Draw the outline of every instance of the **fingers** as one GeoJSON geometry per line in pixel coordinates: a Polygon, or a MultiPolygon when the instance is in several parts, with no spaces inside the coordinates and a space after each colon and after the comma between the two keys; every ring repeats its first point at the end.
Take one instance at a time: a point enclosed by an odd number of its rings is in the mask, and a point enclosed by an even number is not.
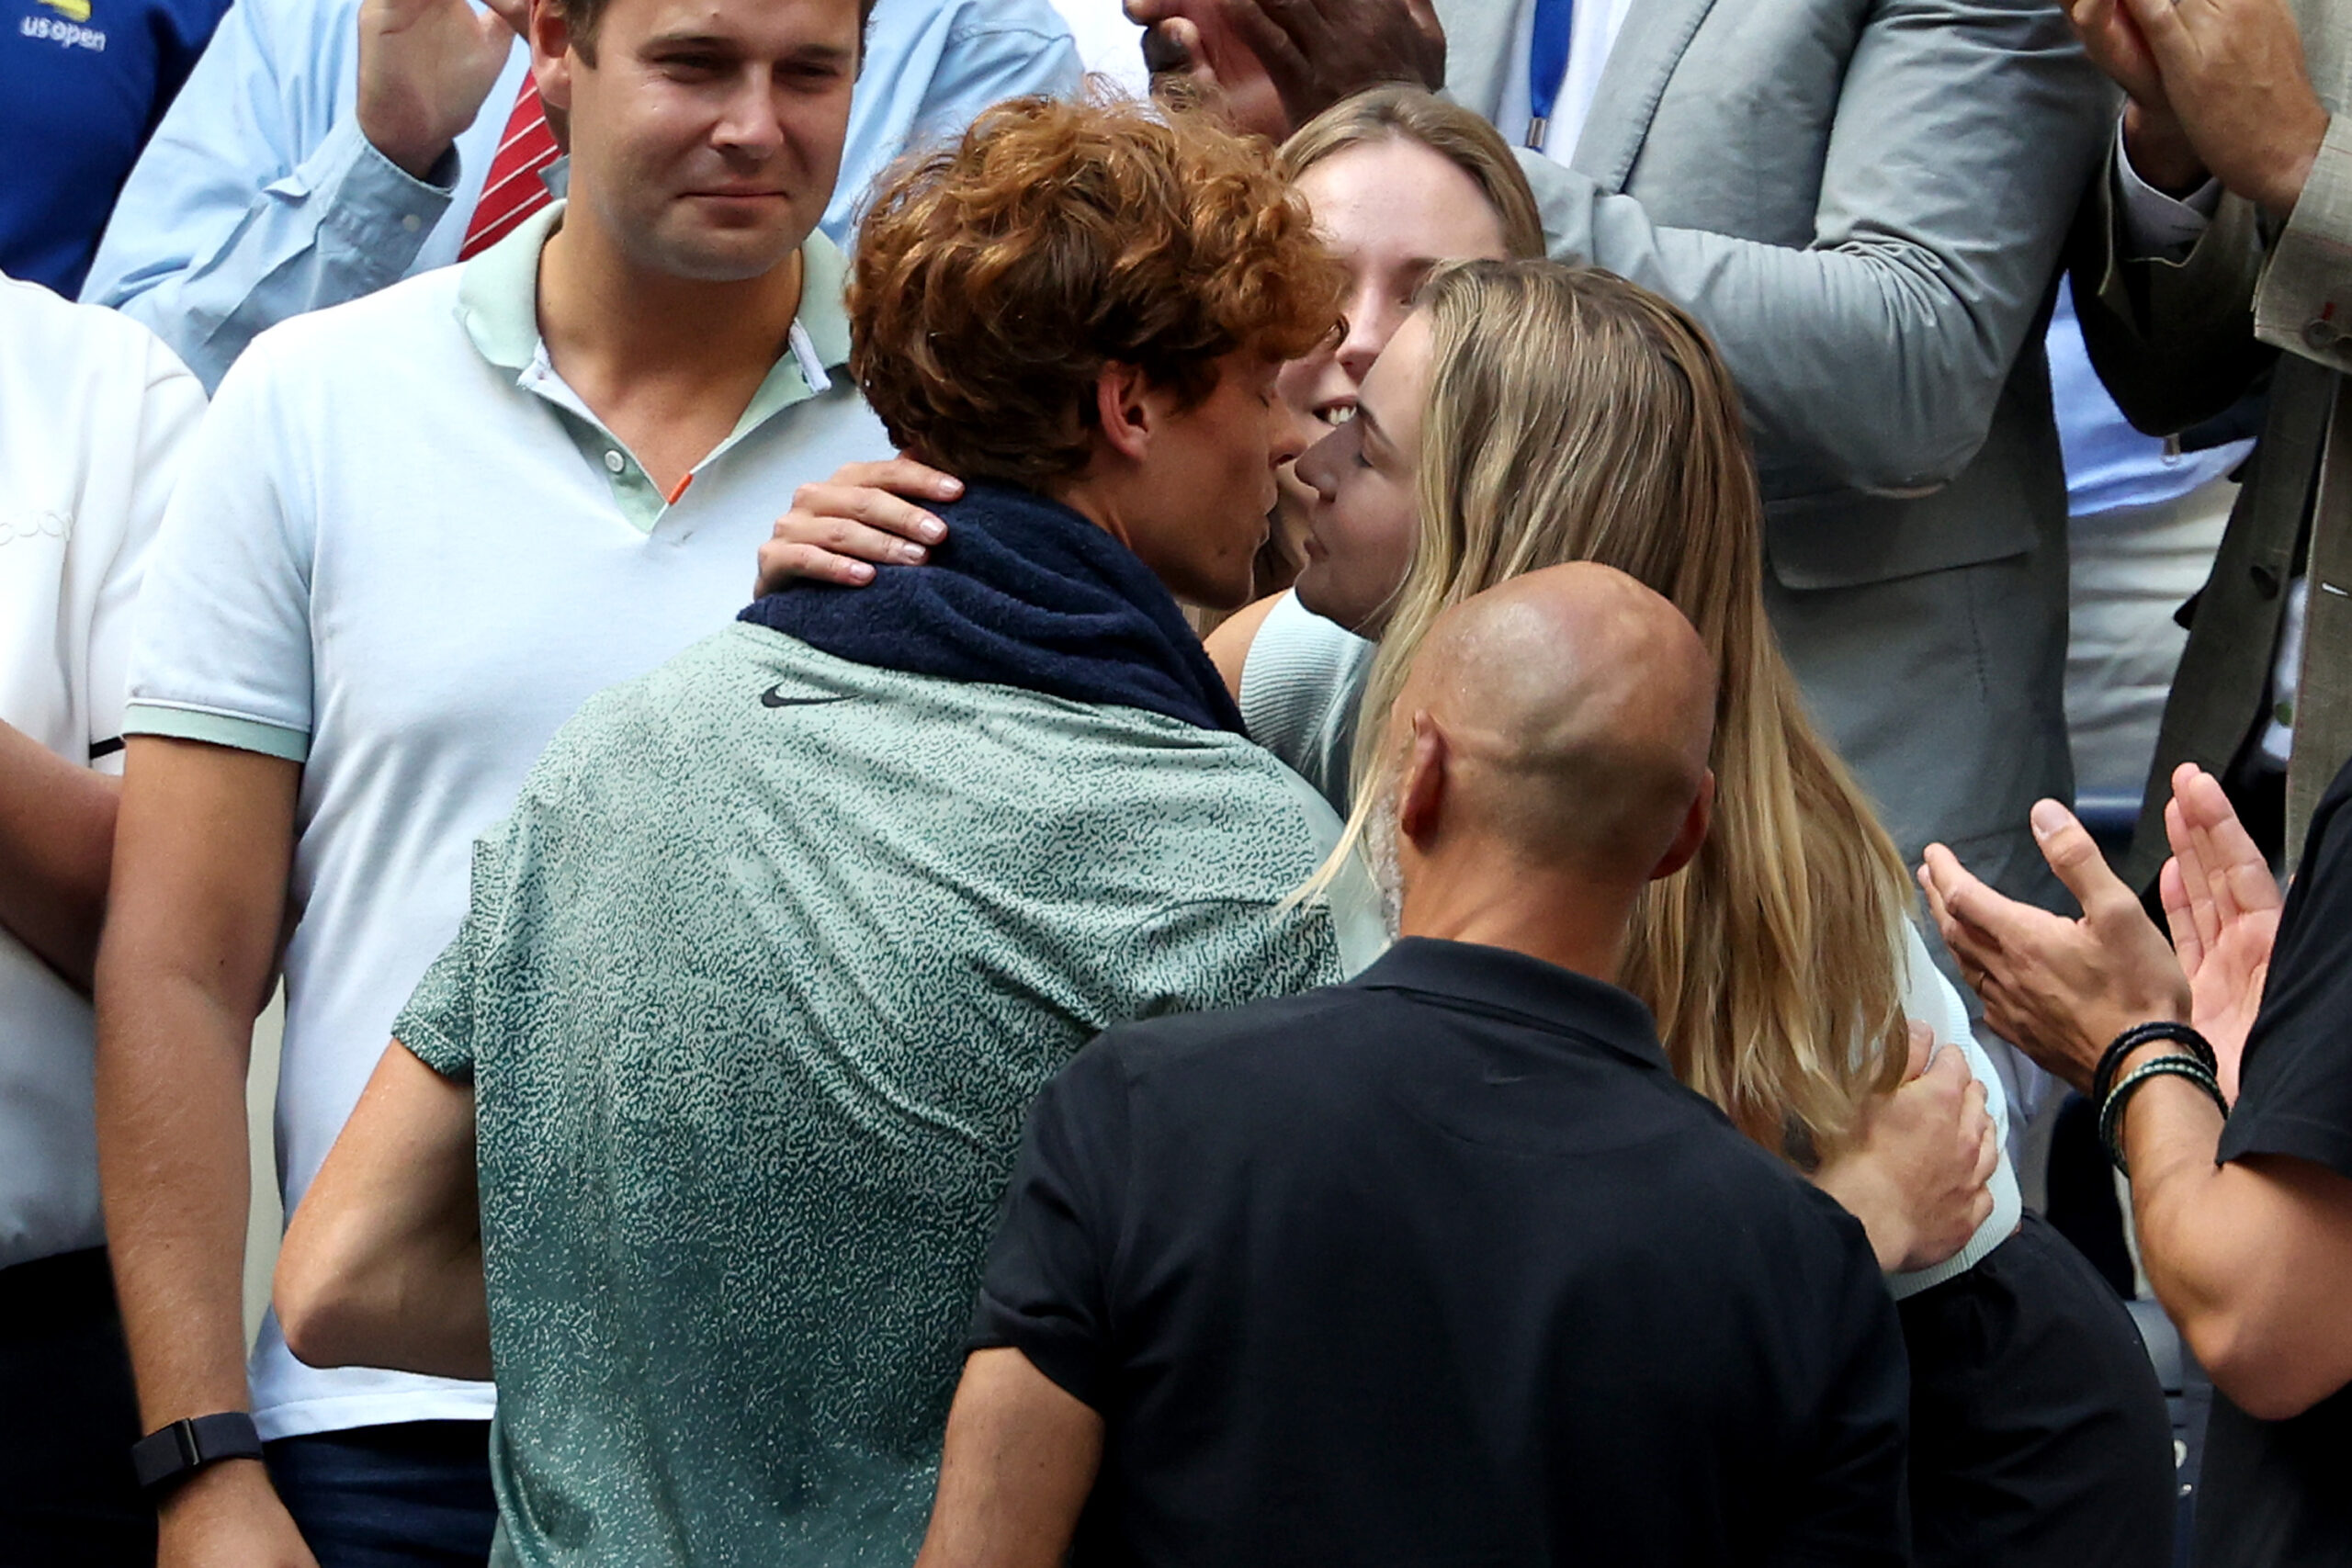
{"type": "Polygon", "coordinates": [[[2029,817],[2032,832],[2045,861],[2076,899],[2086,918],[2099,922],[2138,909],[2138,900],[2108,865],[2104,855],[2073,813],[2054,800],[2045,799],[2036,802],[2029,817]]]}
{"type": "Polygon", "coordinates": [[[1974,1082],[1962,1052],[1954,1050],[1936,1053],[1920,1077],[1920,1080],[1947,1092],[1960,1093],[1963,1088],[1975,1093],[1977,1105],[1981,1108],[1983,1101],[1982,1087],[1974,1082]]]}
{"type": "Polygon", "coordinates": [[[810,545],[775,538],[759,550],[755,597],[778,592],[797,581],[822,581],[846,587],[861,587],[872,581],[876,569],[867,563],[810,545]]]}
{"type": "Polygon", "coordinates": [[[1988,1188],[1981,1186],[1969,1206],[1967,1224],[1969,1236],[1973,1238],[1975,1234],[1990,1217],[1994,1207],[1994,1199],[1988,1188]]]}
{"type": "Polygon", "coordinates": [[[915,502],[948,502],[961,498],[965,487],[959,479],[903,455],[887,460],[848,463],[835,472],[829,482],[836,487],[882,490],[915,502]]]}
{"type": "MultiPolygon", "coordinates": [[[[528,18],[528,0],[485,0],[491,14],[514,36],[526,36],[528,18]]],[[[500,34],[501,42],[504,40],[504,34],[500,34]]]]}
{"type": "MultiPolygon", "coordinates": [[[[2001,1147],[1996,1128],[1990,1116],[1985,1114],[1981,1131],[1976,1161],[1972,1177],[1973,1184],[1981,1187],[1990,1182],[1999,1165],[2001,1147]]],[[[1975,1223],[1981,1224],[1984,1214],[1979,1214],[1975,1223]]],[[[1990,1198],[1988,1194],[1986,1213],[1989,1213],[1990,1198]]]]}
{"type": "Polygon", "coordinates": [[[2206,949],[2199,933],[2186,891],[2181,863],[2177,856],[2166,860],[2159,874],[2159,892],[2174,947],[2185,971],[2193,976],[2202,962],[2206,949]]]}
{"type": "Polygon", "coordinates": [[[2217,779],[2191,764],[2176,773],[2176,800],[2191,832],[2199,835],[2199,848],[2209,875],[2226,889],[2230,904],[2240,912],[2278,908],[2282,901],[2266,857],[2245,827],[2217,779]]]}
{"type": "Polygon", "coordinates": [[[918,564],[925,558],[924,546],[936,544],[945,537],[945,525],[930,512],[888,491],[869,485],[805,484],[795,491],[792,510],[775,524],[775,537],[818,545],[865,559],[890,564],[918,564]]]}
{"type": "Polygon", "coordinates": [[[2135,24],[2159,71],[2168,75],[2179,67],[2195,51],[2194,42],[2176,10],[2176,0],[2121,0],[2123,10],[2135,24]]]}
{"type": "Polygon", "coordinates": [[[1295,7],[1276,0],[1220,0],[1222,13],[1238,39],[1250,49],[1275,82],[1298,81],[1308,73],[1312,63],[1292,30],[1295,7]],[[1269,14],[1271,10],[1285,13],[1282,20],[1269,14]]]}
{"type": "MultiPolygon", "coordinates": [[[[1935,843],[1927,847],[1921,880],[1942,936],[1964,969],[1987,970],[2014,936],[2023,935],[2026,916],[2042,914],[1995,892],[1964,869],[1948,848],[1935,843]]],[[[1979,975],[1968,975],[1972,987],[1978,985],[1979,975]]]]}
{"type": "Polygon", "coordinates": [[[1187,18],[1174,17],[1148,26],[1142,43],[1144,64],[1157,85],[1170,77],[1189,77],[1203,92],[1215,92],[1216,85],[1214,74],[1204,60],[1201,39],[1197,27],[1187,18]]]}
{"type": "Polygon", "coordinates": [[[2166,807],[2167,838],[2173,838],[2174,861],[2178,865],[2184,899],[2200,951],[2210,951],[2220,936],[2222,921],[2213,894],[2213,886],[2204,863],[2204,844],[2177,799],[2166,807]],[[2177,816],[2181,819],[2182,831],[2174,839],[2171,831],[2177,816]]]}
{"type": "Polygon", "coordinates": [[[1913,1021],[1908,1023],[1908,1056],[1902,1081],[1908,1082],[1917,1078],[1925,1072],[1934,1053],[1935,1041],[1932,1030],[1924,1022],[1913,1021]]]}

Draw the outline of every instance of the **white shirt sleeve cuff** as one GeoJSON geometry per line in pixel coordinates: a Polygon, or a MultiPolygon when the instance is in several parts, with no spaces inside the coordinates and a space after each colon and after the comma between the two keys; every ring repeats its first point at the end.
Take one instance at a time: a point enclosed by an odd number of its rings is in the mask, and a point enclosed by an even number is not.
{"type": "Polygon", "coordinates": [[[2131,164],[2118,117],[2114,161],[2116,194],[2121,209],[2123,235],[2128,250],[2135,259],[2176,256],[2194,245],[2203,233],[2218,206],[2222,186],[2211,177],[2184,198],[2172,197],[2146,184],[2131,164]]]}

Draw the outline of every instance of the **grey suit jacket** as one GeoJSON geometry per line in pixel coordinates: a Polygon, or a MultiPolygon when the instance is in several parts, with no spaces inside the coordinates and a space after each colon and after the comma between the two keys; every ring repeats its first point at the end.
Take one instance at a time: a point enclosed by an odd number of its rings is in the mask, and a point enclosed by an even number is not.
{"type": "MultiPolygon", "coordinates": [[[[2112,101],[2052,0],[1642,0],[1612,49],[1571,167],[1523,153],[1555,254],[1607,267],[1683,304],[1713,333],[1742,391],[1768,502],[1769,589],[1776,627],[1816,713],[1877,798],[1907,857],[1931,838],[1951,842],[2013,891],[2042,897],[2050,887],[2023,825],[2033,797],[2072,791],[2063,716],[2065,493],[2039,341],[2063,244],[2111,123],[2112,101]]],[[[1492,118],[1534,0],[1437,0],[1449,37],[1449,92],[1492,118]]]]}
{"type": "Polygon", "coordinates": [[[2188,254],[2175,258],[2133,258],[2128,247],[2111,160],[2095,185],[2071,259],[2085,337],[2096,367],[2130,419],[2153,434],[2171,434],[2216,415],[2270,371],[2270,403],[2264,434],[2195,614],[2191,635],[2167,703],[2140,825],[2122,873],[2138,886],[2152,882],[2168,852],[2161,819],[2173,769],[2186,760],[2219,773],[2231,765],[2262,722],[2289,581],[2306,569],[2313,579],[2289,786],[2288,852],[2296,854],[2316,798],[2352,750],[2352,7],[2340,0],[2305,0],[2297,9],[2314,85],[2335,118],[2301,200],[2283,227],[2265,221],[2251,204],[2228,195],[2188,254]]]}

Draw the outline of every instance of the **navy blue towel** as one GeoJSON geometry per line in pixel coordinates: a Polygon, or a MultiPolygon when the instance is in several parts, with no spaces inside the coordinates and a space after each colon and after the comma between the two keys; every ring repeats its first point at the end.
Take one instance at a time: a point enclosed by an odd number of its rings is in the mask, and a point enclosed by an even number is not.
{"type": "Polygon", "coordinates": [[[1135,706],[1201,727],[1246,733],[1238,709],[1170,592],[1129,549],[1072,509],[1023,490],[978,481],[958,501],[938,509],[950,532],[924,567],[879,566],[871,583],[855,589],[803,581],[753,602],[738,618],[789,635],[833,656],[859,663],[955,680],[1014,685],[1087,704],[1135,706]]]}

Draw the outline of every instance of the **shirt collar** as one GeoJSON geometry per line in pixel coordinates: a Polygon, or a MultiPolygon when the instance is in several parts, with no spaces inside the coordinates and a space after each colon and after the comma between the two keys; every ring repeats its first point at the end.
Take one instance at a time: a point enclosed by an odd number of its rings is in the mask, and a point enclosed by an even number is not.
{"type": "MultiPolygon", "coordinates": [[[[492,364],[519,374],[532,367],[541,342],[536,315],[538,256],[568,205],[559,199],[531,216],[506,237],[464,264],[458,292],[458,317],[480,353],[492,364]]],[[[841,251],[820,231],[813,231],[802,245],[803,289],[786,355],[779,356],[777,370],[795,370],[809,392],[828,389],[831,371],[846,366],[851,348],[845,298],[847,263],[841,251]]],[[[746,410],[747,425],[785,402],[773,372],[746,410]]]]}
{"type": "Polygon", "coordinates": [[[728,437],[696,466],[684,484],[667,497],[657,491],[636,460],[554,370],[547,356],[537,321],[537,262],[567,204],[559,199],[523,221],[507,236],[462,265],[456,315],[487,363],[511,373],[517,386],[546,400],[559,411],[565,429],[590,465],[605,474],[621,514],[640,532],[650,532],[697,476],[784,410],[832,389],[834,371],[845,367],[850,352],[850,331],[845,300],[847,261],[822,231],[812,231],[801,247],[803,279],[801,299],[785,346],[728,437]]]}
{"type": "Polygon", "coordinates": [[[1405,938],[1349,984],[1356,987],[1409,991],[1511,1015],[1534,1026],[1589,1038],[1640,1064],[1671,1074],[1671,1066],[1657,1035],[1654,1019],[1643,1001],[1614,986],[1506,948],[1424,938],[1405,938]]]}

